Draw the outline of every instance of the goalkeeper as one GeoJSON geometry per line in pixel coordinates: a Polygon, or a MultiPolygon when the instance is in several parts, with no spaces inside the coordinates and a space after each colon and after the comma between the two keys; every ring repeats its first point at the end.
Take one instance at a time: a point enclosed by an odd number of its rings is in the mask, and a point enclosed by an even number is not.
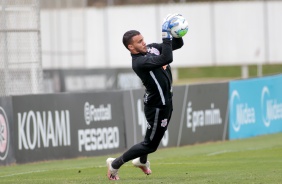
{"type": "Polygon", "coordinates": [[[130,51],[132,58],[132,68],[142,81],[146,89],[144,96],[144,110],[147,122],[148,122],[146,133],[143,141],[133,146],[121,156],[117,158],[108,158],[106,161],[108,169],[107,177],[111,180],[119,180],[118,170],[123,164],[131,160],[134,166],[139,167],[144,173],[148,175],[152,173],[150,169],[150,162],[147,160],[148,154],[152,153],[156,151],[169,123],[173,109],[172,100],[172,77],[170,64],[173,60],[173,56],[172,51],[180,48],[183,46],[183,42],[182,38],[171,38],[170,29],[178,23],[174,23],[177,14],[172,15],[168,15],[162,26],[162,38],[163,42],[159,44],[155,43],[146,45],[145,41],[141,33],[135,30],[127,31],[123,36],[123,45],[130,51]]]}

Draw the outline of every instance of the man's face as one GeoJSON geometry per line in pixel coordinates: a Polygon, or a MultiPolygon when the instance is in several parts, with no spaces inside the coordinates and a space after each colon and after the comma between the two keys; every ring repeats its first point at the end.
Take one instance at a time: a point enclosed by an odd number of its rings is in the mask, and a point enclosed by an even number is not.
{"type": "Polygon", "coordinates": [[[133,37],[132,36],[132,41],[131,45],[130,43],[128,47],[131,52],[131,53],[135,54],[142,53],[146,53],[147,51],[147,49],[146,44],[142,35],[140,34],[138,35],[137,35],[133,37]]]}

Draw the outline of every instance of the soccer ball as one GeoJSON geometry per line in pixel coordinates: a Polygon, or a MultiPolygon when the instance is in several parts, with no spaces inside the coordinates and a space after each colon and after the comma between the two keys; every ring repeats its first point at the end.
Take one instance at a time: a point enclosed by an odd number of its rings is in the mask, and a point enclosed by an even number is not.
{"type": "Polygon", "coordinates": [[[187,20],[182,16],[181,15],[177,15],[176,17],[175,15],[176,19],[174,22],[178,22],[179,23],[178,25],[171,28],[171,35],[175,38],[179,38],[184,36],[188,32],[188,28],[189,28],[187,20]]]}

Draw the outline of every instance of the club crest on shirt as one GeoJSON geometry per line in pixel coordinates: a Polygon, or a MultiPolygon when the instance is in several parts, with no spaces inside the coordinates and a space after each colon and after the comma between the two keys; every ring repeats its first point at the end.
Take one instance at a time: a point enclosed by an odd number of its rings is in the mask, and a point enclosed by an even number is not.
{"type": "Polygon", "coordinates": [[[161,55],[160,54],[159,50],[153,47],[149,47],[148,49],[147,47],[147,52],[157,55],[161,55]]]}
{"type": "Polygon", "coordinates": [[[151,129],[151,126],[148,122],[147,125],[147,129],[151,129]]]}
{"type": "Polygon", "coordinates": [[[165,119],[160,122],[162,122],[161,125],[162,127],[166,127],[167,125],[167,119],[165,119]]]}

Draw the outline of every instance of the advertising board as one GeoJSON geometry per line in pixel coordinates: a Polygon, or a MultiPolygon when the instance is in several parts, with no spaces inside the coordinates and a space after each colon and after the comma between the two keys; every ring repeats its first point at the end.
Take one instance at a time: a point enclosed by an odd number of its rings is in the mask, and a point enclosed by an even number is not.
{"type": "Polygon", "coordinates": [[[213,84],[198,84],[186,86],[186,87],[183,99],[184,103],[181,116],[181,125],[180,127],[178,144],[179,146],[211,141],[224,140],[229,137],[226,135],[228,134],[227,130],[228,122],[227,115],[228,87],[228,83],[215,83],[213,84]]]}
{"type": "Polygon", "coordinates": [[[16,160],[20,163],[43,160],[78,157],[81,156],[93,156],[119,152],[125,149],[125,138],[124,115],[123,108],[119,108],[122,103],[122,92],[100,92],[95,93],[82,93],[78,94],[72,93],[67,93],[48,95],[35,95],[17,96],[13,97],[14,116],[15,128],[15,139],[17,140],[16,151],[16,160]]]}
{"type": "Polygon", "coordinates": [[[231,81],[229,84],[229,105],[230,113],[229,120],[230,124],[229,129],[229,138],[232,139],[245,138],[265,134],[276,133],[282,131],[282,75],[275,75],[261,78],[257,78],[245,80],[231,81]]]}

